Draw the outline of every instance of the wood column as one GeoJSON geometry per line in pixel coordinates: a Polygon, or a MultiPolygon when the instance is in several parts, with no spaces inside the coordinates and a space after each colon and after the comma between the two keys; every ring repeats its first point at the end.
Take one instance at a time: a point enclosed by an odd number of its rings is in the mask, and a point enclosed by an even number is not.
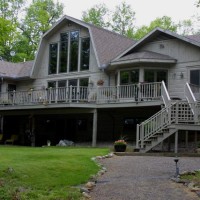
{"type": "Polygon", "coordinates": [[[185,134],[185,144],[187,150],[188,148],[188,131],[186,131],[185,134]]]}
{"type": "Polygon", "coordinates": [[[176,131],[175,136],[175,146],[174,151],[176,155],[178,152],[178,131],[176,131]]]}
{"type": "Polygon", "coordinates": [[[3,133],[4,129],[3,131],[4,127],[4,118],[2,114],[1,117],[1,122],[0,120],[1,125],[0,123],[1,129],[1,133],[3,133]]]}
{"type": "Polygon", "coordinates": [[[93,115],[93,128],[92,143],[92,147],[96,147],[97,139],[97,109],[95,109],[93,115]]]}

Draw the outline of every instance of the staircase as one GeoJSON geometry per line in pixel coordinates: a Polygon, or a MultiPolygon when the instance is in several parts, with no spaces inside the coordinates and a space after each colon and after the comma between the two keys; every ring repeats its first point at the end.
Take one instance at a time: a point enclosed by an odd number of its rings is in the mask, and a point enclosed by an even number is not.
{"type": "Polygon", "coordinates": [[[165,107],[151,117],[140,124],[137,125],[137,135],[136,148],[141,150],[140,152],[146,153],[166,139],[178,131],[179,129],[177,125],[185,126],[188,125],[190,126],[199,124],[200,120],[200,104],[195,98],[190,88],[189,84],[186,84],[185,90],[185,94],[187,101],[172,101],[169,96],[163,81],[161,91],[163,100],[165,107]]]}

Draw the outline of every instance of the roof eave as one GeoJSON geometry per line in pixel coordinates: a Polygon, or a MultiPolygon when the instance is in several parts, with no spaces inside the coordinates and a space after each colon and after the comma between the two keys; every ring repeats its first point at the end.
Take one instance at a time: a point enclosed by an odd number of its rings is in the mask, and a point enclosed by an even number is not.
{"type": "Polygon", "coordinates": [[[122,65],[127,64],[142,63],[167,63],[172,64],[177,62],[177,60],[175,59],[147,59],[143,58],[142,60],[141,58],[139,59],[124,60],[118,61],[114,61],[110,63],[111,66],[122,65]]]}

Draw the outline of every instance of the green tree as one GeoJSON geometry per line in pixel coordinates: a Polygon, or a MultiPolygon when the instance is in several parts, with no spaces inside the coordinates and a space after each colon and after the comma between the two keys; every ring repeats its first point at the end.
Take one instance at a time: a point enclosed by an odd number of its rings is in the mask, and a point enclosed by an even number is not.
{"type": "Polygon", "coordinates": [[[21,55],[26,55],[25,59],[34,59],[41,37],[60,17],[63,13],[63,4],[59,3],[54,3],[54,1],[52,0],[33,0],[31,5],[26,9],[26,14],[20,26],[22,33],[18,42],[17,46],[20,47],[22,43],[23,44],[24,48],[20,50],[22,50],[21,55]]]}
{"type": "Polygon", "coordinates": [[[108,22],[106,22],[106,16],[110,15],[109,14],[109,9],[104,5],[106,4],[98,4],[93,7],[82,13],[82,20],[85,22],[93,24],[100,27],[107,28],[108,26],[108,22]]]}
{"type": "Polygon", "coordinates": [[[23,0],[0,0],[0,33],[1,31],[0,38],[0,57],[5,60],[10,61],[13,59],[10,54],[10,52],[14,50],[17,39],[19,35],[19,30],[17,29],[18,25],[18,22],[19,14],[22,10],[24,2],[23,0]]]}
{"type": "Polygon", "coordinates": [[[195,34],[196,32],[196,30],[194,29],[192,21],[189,19],[188,20],[184,20],[180,22],[179,21],[177,32],[181,35],[188,35],[195,34]]]}
{"type": "Polygon", "coordinates": [[[172,17],[164,16],[160,18],[157,18],[153,21],[151,22],[149,26],[145,26],[145,25],[137,29],[137,30],[133,35],[133,36],[135,39],[139,39],[143,37],[151,31],[157,27],[159,27],[165,30],[169,30],[175,32],[177,32],[177,30],[179,26],[179,25],[174,23],[171,18],[172,17]]]}
{"type": "Polygon", "coordinates": [[[88,10],[83,12],[82,16],[82,20],[86,22],[91,23],[95,25],[103,28],[107,28],[125,36],[130,37],[133,35],[134,23],[134,19],[135,13],[132,9],[130,5],[129,5],[124,2],[123,1],[120,5],[116,6],[115,10],[116,11],[112,12],[103,4],[96,5],[88,10]]]}
{"type": "Polygon", "coordinates": [[[112,19],[111,24],[112,30],[122,35],[129,36],[131,35],[131,31],[132,33],[134,28],[135,12],[132,9],[130,5],[126,4],[126,2],[122,2],[120,5],[116,6],[114,13],[112,15],[112,19]]]}

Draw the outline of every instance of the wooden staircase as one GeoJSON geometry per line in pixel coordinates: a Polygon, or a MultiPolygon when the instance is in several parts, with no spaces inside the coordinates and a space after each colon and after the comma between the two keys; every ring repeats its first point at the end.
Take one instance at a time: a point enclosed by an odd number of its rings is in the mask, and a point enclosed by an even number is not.
{"type": "MultiPolygon", "coordinates": [[[[137,125],[137,134],[136,147],[140,152],[145,153],[151,150],[151,149],[159,144],[167,138],[174,134],[179,130],[180,126],[184,126],[186,129],[186,125],[192,126],[193,125],[199,125],[200,121],[200,104],[192,95],[190,88],[187,88],[190,91],[185,93],[187,101],[180,100],[178,101],[172,101],[169,96],[163,81],[162,86],[163,87],[162,92],[163,101],[165,105],[160,111],[151,117],[140,124],[137,125]]],[[[190,85],[185,85],[187,87],[190,85]]],[[[200,125],[199,128],[200,130],[200,125]]]]}

